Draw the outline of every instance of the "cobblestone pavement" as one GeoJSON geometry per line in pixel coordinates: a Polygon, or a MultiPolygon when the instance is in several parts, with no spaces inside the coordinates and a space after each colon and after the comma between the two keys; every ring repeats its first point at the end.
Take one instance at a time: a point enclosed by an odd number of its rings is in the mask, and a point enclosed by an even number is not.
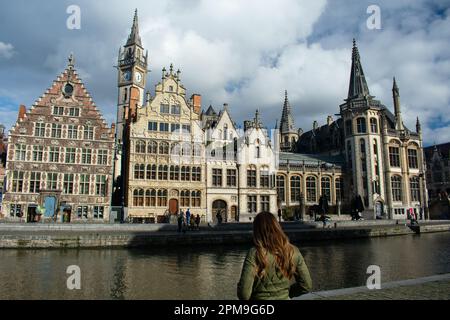
{"type": "Polygon", "coordinates": [[[358,293],[317,299],[318,300],[450,300],[450,280],[446,280],[444,281],[439,281],[407,286],[378,290],[367,291],[358,293]]]}

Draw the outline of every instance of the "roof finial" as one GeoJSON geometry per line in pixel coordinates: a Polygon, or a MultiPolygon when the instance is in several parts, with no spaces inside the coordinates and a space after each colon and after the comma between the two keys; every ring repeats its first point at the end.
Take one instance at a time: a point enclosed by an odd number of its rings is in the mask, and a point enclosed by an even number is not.
{"type": "Polygon", "coordinates": [[[170,66],[170,75],[174,74],[173,73],[173,63],[171,63],[170,66]]]}
{"type": "Polygon", "coordinates": [[[71,52],[68,58],[68,66],[70,67],[74,67],[74,56],[72,52],[71,52]]]}

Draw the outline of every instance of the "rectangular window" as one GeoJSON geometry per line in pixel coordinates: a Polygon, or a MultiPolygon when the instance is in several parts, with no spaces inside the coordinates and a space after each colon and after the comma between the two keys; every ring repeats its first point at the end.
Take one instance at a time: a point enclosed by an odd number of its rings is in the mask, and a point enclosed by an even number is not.
{"type": "Polygon", "coordinates": [[[100,165],[107,165],[108,163],[108,150],[98,150],[97,164],[100,165]]]}
{"type": "Polygon", "coordinates": [[[30,185],[29,192],[32,193],[39,193],[40,191],[41,172],[31,172],[30,175],[30,185]]]}
{"type": "Polygon", "coordinates": [[[93,140],[94,138],[94,128],[90,126],[85,126],[84,129],[84,139],[87,140],[93,140]]]}
{"type": "Polygon", "coordinates": [[[61,138],[62,136],[62,125],[60,124],[52,124],[52,128],[51,135],[52,138],[61,138]]]}
{"type": "Polygon", "coordinates": [[[227,169],[227,186],[230,187],[236,187],[237,183],[236,174],[237,171],[234,169],[227,169]]]}
{"type": "Polygon", "coordinates": [[[65,194],[69,194],[69,195],[73,194],[74,178],[74,174],[64,174],[63,193],[65,194]]]}
{"type": "Polygon", "coordinates": [[[252,170],[247,170],[247,187],[251,187],[255,188],[257,185],[256,173],[256,169],[250,169],[252,170]]]}
{"type": "Polygon", "coordinates": [[[106,196],[106,176],[104,175],[97,175],[96,178],[96,195],[101,196],[106,196]]]}
{"type": "Polygon", "coordinates": [[[412,169],[418,169],[418,157],[417,150],[413,149],[408,149],[408,160],[409,168],[412,169]]]}
{"type": "Polygon", "coordinates": [[[55,106],[54,108],[53,106],[53,115],[63,116],[64,114],[64,107],[59,107],[55,106]]]}
{"type": "Polygon", "coordinates": [[[25,161],[26,159],[26,145],[18,144],[16,144],[15,147],[15,160],[20,161],[25,161]]]}
{"type": "Polygon", "coordinates": [[[33,146],[33,162],[42,162],[43,160],[43,153],[44,147],[42,146],[33,146]]]}
{"type": "Polygon", "coordinates": [[[213,176],[212,183],[214,187],[222,187],[222,169],[213,169],[213,176]]]}
{"type": "Polygon", "coordinates": [[[185,132],[190,133],[191,131],[191,126],[189,125],[182,125],[182,131],[185,132]]]}
{"type": "Polygon", "coordinates": [[[262,170],[260,173],[260,187],[263,188],[269,188],[270,186],[270,178],[269,171],[267,170],[262,170]]]}
{"type": "Polygon", "coordinates": [[[264,212],[270,212],[270,197],[268,196],[261,196],[261,210],[264,212]]]}
{"type": "Polygon", "coordinates": [[[399,147],[389,147],[389,152],[390,166],[393,167],[400,167],[400,154],[399,147]]]}
{"type": "Polygon", "coordinates": [[[59,163],[59,158],[60,148],[58,147],[50,147],[49,154],[49,162],[54,163],[59,163]]]}
{"type": "Polygon", "coordinates": [[[100,220],[104,218],[104,207],[102,206],[94,206],[94,210],[93,215],[94,219],[100,219],[100,220]]]}
{"type": "Polygon", "coordinates": [[[160,107],[160,113],[167,114],[171,113],[170,112],[170,108],[168,104],[161,104],[160,107]]]}
{"type": "Polygon", "coordinates": [[[72,117],[79,117],[80,115],[80,109],[78,108],[69,108],[69,116],[72,117]]]}
{"type": "Polygon", "coordinates": [[[158,131],[158,123],[156,122],[148,122],[148,130],[151,131],[158,131]]]}
{"type": "Polygon", "coordinates": [[[69,125],[68,128],[68,139],[78,139],[78,127],[75,125],[69,125]]]}
{"type": "Polygon", "coordinates": [[[35,128],[35,136],[38,137],[45,137],[45,123],[36,123],[35,128]]]}
{"type": "Polygon", "coordinates": [[[77,215],[79,219],[87,219],[88,217],[88,206],[79,206],[77,209],[77,215]]]}
{"type": "Polygon", "coordinates": [[[48,173],[47,176],[47,189],[50,190],[57,190],[58,186],[58,173],[48,173]]]}
{"type": "Polygon", "coordinates": [[[75,164],[76,162],[76,148],[66,148],[65,161],[65,163],[70,164],[75,164]]]}
{"type": "Polygon", "coordinates": [[[90,193],[90,175],[86,174],[81,174],[80,177],[80,185],[79,194],[82,195],[89,195],[90,193]]]}
{"type": "Polygon", "coordinates": [[[257,196],[251,195],[252,196],[248,196],[248,204],[247,202],[248,208],[248,213],[256,213],[257,211],[257,196]]]}
{"type": "Polygon", "coordinates": [[[175,115],[180,115],[181,113],[181,109],[180,105],[172,105],[171,108],[171,113],[175,115]]]}
{"type": "Polygon", "coordinates": [[[175,132],[180,130],[180,124],[171,124],[171,132],[175,132]]]}
{"type": "Polygon", "coordinates": [[[11,204],[10,207],[10,213],[11,217],[22,217],[23,213],[22,212],[22,205],[18,204],[11,204]]]}
{"type": "Polygon", "coordinates": [[[92,149],[82,149],[82,164],[91,164],[92,160],[92,149]]]}
{"type": "Polygon", "coordinates": [[[160,132],[169,132],[169,124],[167,123],[160,123],[160,132]]]}
{"type": "Polygon", "coordinates": [[[25,172],[17,171],[13,171],[12,188],[12,192],[18,193],[23,192],[24,173],[25,172]]]}

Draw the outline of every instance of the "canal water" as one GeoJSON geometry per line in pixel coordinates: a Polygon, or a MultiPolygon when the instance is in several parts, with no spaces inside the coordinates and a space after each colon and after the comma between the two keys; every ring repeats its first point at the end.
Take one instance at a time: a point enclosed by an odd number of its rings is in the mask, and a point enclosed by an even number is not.
{"type": "MultiPolygon", "coordinates": [[[[231,247],[204,246],[192,248],[132,250],[0,250],[0,299],[209,299],[236,299],[236,285],[248,247],[231,247]],[[81,270],[81,291],[68,291],[66,283],[68,276],[65,271],[69,265],[78,265],[81,270]]],[[[439,233],[410,236],[343,241],[308,243],[298,243],[312,275],[315,291],[352,287],[365,285],[367,277],[366,270],[369,265],[381,266],[382,282],[401,280],[446,273],[450,273],[450,233],[439,233]]]]}

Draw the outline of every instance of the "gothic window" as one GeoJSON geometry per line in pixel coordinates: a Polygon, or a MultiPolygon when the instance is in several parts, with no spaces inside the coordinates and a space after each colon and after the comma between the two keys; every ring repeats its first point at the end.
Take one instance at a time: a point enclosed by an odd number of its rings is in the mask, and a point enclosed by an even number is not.
{"type": "Polygon", "coordinates": [[[136,164],[134,168],[134,179],[139,180],[144,180],[145,176],[145,165],[143,164],[136,164]]]}
{"type": "Polygon", "coordinates": [[[144,190],[142,189],[138,190],[134,190],[133,195],[133,206],[136,207],[143,207],[144,205],[144,190]]]}
{"type": "Polygon", "coordinates": [[[148,180],[156,180],[157,174],[157,166],[155,165],[147,165],[146,178],[148,180]]]}
{"type": "Polygon", "coordinates": [[[201,167],[195,167],[193,168],[192,169],[192,181],[195,181],[200,182],[201,180],[201,167]]]}
{"type": "Polygon", "coordinates": [[[285,177],[281,175],[278,175],[277,178],[277,188],[278,200],[282,202],[286,202],[285,191],[285,177]]]}
{"type": "Polygon", "coordinates": [[[400,167],[400,151],[399,147],[389,147],[389,152],[390,166],[393,167],[400,167]]]}
{"type": "Polygon", "coordinates": [[[399,176],[393,176],[391,177],[391,181],[392,191],[393,201],[402,201],[402,178],[399,176]]]}
{"type": "Polygon", "coordinates": [[[412,169],[418,169],[418,154],[416,149],[408,149],[408,160],[409,168],[412,169]]]}
{"type": "Polygon", "coordinates": [[[148,144],[147,149],[147,153],[150,154],[157,154],[158,152],[158,143],[154,141],[150,141],[148,144]]]}
{"type": "Polygon", "coordinates": [[[146,143],[143,141],[137,141],[136,144],[135,148],[135,152],[141,154],[145,154],[146,150],[146,143]]]}
{"type": "Polygon", "coordinates": [[[190,181],[191,179],[191,169],[190,167],[186,167],[186,181],[190,181]]]}
{"type": "Polygon", "coordinates": [[[159,190],[158,193],[158,205],[159,207],[163,207],[167,206],[167,196],[168,194],[167,190],[159,190]]]}
{"type": "Polygon", "coordinates": [[[178,166],[171,166],[170,169],[170,180],[175,181],[176,181],[180,180],[180,167],[178,166]]]}
{"type": "Polygon", "coordinates": [[[199,191],[192,191],[191,196],[191,203],[192,207],[197,207],[195,208],[201,207],[201,192],[199,191]]]}
{"type": "Polygon", "coordinates": [[[411,200],[414,201],[419,202],[420,200],[420,190],[419,177],[415,176],[415,177],[410,178],[410,182],[411,200]]]}
{"type": "Polygon", "coordinates": [[[358,118],[357,117],[356,123],[357,121],[357,132],[360,133],[367,133],[367,131],[366,118],[362,117],[358,118]]]}
{"type": "Polygon", "coordinates": [[[378,120],[375,118],[371,118],[370,121],[371,133],[378,133],[378,120]]]}
{"type": "Polygon", "coordinates": [[[146,194],[147,198],[149,193],[149,198],[150,199],[146,199],[147,202],[149,200],[149,204],[146,204],[146,206],[152,207],[156,207],[157,201],[157,194],[156,190],[152,189],[147,191],[147,196],[146,194]]]}
{"type": "Polygon", "coordinates": [[[190,191],[186,190],[187,191],[181,191],[181,207],[190,207],[190,191]]]}
{"type": "Polygon", "coordinates": [[[259,146],[257,146],[256,149],[256,158],[259,159],[261,158],[261,150],[259,146]]]}
{"type": "Polygon", "coordinates": [[[315,177],[308,177],[306,180],[306,200],[309,202],[316,202],[317,200],[317,181],[315,177]]]}
{"type": "Polygon", "coordinates": [[[167,165],[163,166],[164,165],[160,165],[158,169],[158,180],[164,181],[168,180],[168,167],[167,165]]]}

